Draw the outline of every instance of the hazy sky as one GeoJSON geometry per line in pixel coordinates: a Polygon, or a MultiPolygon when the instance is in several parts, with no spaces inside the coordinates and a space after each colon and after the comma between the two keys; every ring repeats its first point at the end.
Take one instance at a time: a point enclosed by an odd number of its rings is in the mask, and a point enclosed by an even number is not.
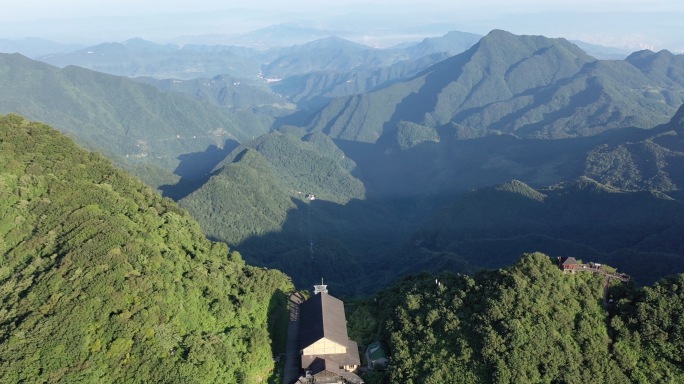
{"type": "Polygon", "coordinates": [[[0,14],[0,38],[40,37],[65,42],[92,43],[98,41],[118,41],[137,36],[157,41],[172,41],[175,37],[187,35],[242,33],[277,23],[294,22],[311,27],[331,29],[366,30],[370,33],[388,33],[413,30],[420,36],[420,26],[433,25],[433,29],[423,29],[424,33],[454,30],[484,34],[493,29],[504,29],[517,34],[534,34],[583,40],[587,42],[633,49],[647,48],[656,50],[667,49],[678,53],[684,51],[684,3],[680,0],[519,0],[515,2],[499,0],[458,1],[440,0],[386,0],[356,1],[332,0],[245,1],[217,0],[57,0],[17,0],[3,5],[0,14]]]}

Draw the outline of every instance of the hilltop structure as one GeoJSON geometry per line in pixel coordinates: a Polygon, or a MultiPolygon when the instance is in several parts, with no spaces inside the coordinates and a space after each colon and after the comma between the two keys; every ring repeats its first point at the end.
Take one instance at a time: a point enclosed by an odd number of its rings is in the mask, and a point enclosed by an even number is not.
{"type": "Polygon", "coordinates": [[[349,383],[360,384],[364,381],[354,373],[360,365],[360,361],[357,343],[348,337],[343,302],[327,293],[325,286],[317,286],[315,294],[300,305],[300,317],[299,346],[301,358],[301,368],[305,371],[305,375],[299,379],[298,383],[349,383]]]}
{"type": "Polygon", "coordinates": [[[624,282],[630,281],[630,276],[624,273],[619,273],[613,270],[604,268],[602,264],[592,262],[586,263],[582,263],[573,257],[557,257],[558,264],[562,271],[571,273],[580,272],[590,272],[602,274],[608,279],[615,279],[624,282]]]}

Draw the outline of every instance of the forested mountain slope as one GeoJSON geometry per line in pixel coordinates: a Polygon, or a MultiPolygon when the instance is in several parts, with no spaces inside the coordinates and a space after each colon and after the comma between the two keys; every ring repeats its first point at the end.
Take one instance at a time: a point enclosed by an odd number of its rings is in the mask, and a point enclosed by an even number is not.
{"type": "Polygon", "coordinates": [[[154,85],[162,91],[169,91],[182,93],[199,100],[205,100],[227,108],[233,111],[248,110],[262,111],[266,113],[280,114],[291,113],[295,106],[285,98],[275,94],[265,85],[253,80],[249,81],[227,76],[218,75],[209,79],[205,78],[200,78],[184,80],[172,79],[157,79],[149,77],[139,77],[134,80],[154,85]]]}
{"type": "Polygon", "coordinates": [[[359,67],[343,70],[337,70],[323,69],[303,74],[292,75],[271,84],[271,88],[276,92],[285,96],[292,101],[304,106],[324,106],[331,98],[353,95],[368,92],[414,76],[424,69],[449,57],[447,53],[439,52],[413,59],[406,59],[390,65],[377,68],[373,67],[369,68],[359,67]]]}
{"type": "Polygon", "coordinates": [[[255,264],[286,270],[298,284],[310,284],[318,270],[346,293],[374,289],[373,281],[391,281],[392,276],[414,273],[421,270],[473,272],[481,268],[507,266],[523,252],[543,251],[552,255],[579,254],[610,263],[634,275],[639,284],[652,282],[672,271],[684,271],[684,250],[678,237],[684,227],[684,213],[681,202],[681,178],[679,133],[683,108],[668,123],[651,129],[624,129],[589,137],[553,140],[523,139],[504,134],[463,141],[450,135],[451,128],[436,128],[401,122],[395,132],[372,144],[330,139],[320,131],[310,135],[292,127],[273,132],[242,145],[217,166],[212,181],[180,202],[196,216],[209,235],[247,252],[255,264]],[[248,148],[255,150],[249,159],[258,160],[258,167],[239,156],[248,148]],[[303,199],[305,193],[314,193],[319,199],[311,203],[303,199]],[[312,241],[314,258],[310,257],[312,241]]]}
{"type": "Polygon", "coordinates": [[[388,342],[392,355],[388,371],[366,376],[366,383],[380,383],[384,379],[394,383],[578,383],[632,383],[677,382],[684,380],[682,361],[684,321],[680,315],[684,305],[684,275],[675,276],[641,289],[613,282],[605,300],[608,306],[604,309],[604,276],[592,273],[563,273],[558,267],[555,259],[538,253],[524,255],[516,264],[504,269],[480,272],[471,277],[446,272],[438,275],[423,274],[409,277],[359,304],[348,318],[352,334],[362,345],[378,339],[388,342]]]}
{"type": "Polygon", "coordinates": [[[238,153],[233,162],[223,167],[196,191],[179,201],[202,225],[209,237],[232,244],[236,244],[251,236],[263,235],[281,230],[288,211],[296,207],[290,199],[292,192],[287,190],[278,180],[266,159],[253,149],[242,149],[238,153]]]}
{"type": "MultiPolygon", "coordinates": [[[[625,60],[640,70],[650,78],[657,79],[663,88],[667,91],[681,92],[684,79],[684,56],[680,55],[675,55],[668,51],[664,50],[656,53],[649,50],[643,50],[634,53],[627,57],[625,60]]],[[[660,89],[653,89],[654,92],[663,91],[660,89]]]]}
{"type": "MultiPolygon", "coordinates": [[[[535,189],[517,180],[494,187],[484,188],[468,193],[434,215],[411,239],[408,251],[402,254],[404,264],[431,250],[436,266],[441,255],[455,255],[475,268],[481,267],[498,268],[509,264],[524,252],[541,251],[554,256],[573,255],[599,262],[606,262],[631,275],[641,284],[650,283],[674,271],[684,271],[684,251],[680,237],[684,224],[684,205],[682,201],[658,192],[627,192],[606,186],[586,177],[578,180],[535,189]]],[[[421,262],[428,270],[431,262],[423,256],[421,262]]]]}
{"type": "Polygon", "coordinates": [[[298,128],[283,132],[271,132],[255,139],[244,143],[229,154],[226,159],[215,167],[216,170],[233,161],[246,148],[253,148],[266,159],[274,172],[290,193],[316,191],[318,197],[329,201],[346,202],[354,198],[363,198],[365,192],[363,184],[350,173],[356,166],[333,142],[330,138],[320,133],[308,134],[298,128]]]}
{"type": "Polygon", "coordinates": [[[540,36],[518,36],[495,29],[469,50],[432,66],[414,78],[370,93],[335,99],[312,120],[307,128],[322,131],[336,138],[374,143],[383,135],[393,131],[401,121],[405,121],[430,127],[454,127],[458,136],[469,138],[504,132],[525,138],[559,138],[589,136],[611,129],[626,127],[650,128],[667,120],[681,104],[684,98],[680,84],[667,84],[658,76],[651,77],[627,61],[603,61],[595,59],[564,39],[551,39],[540,36]]]}
{"type": "Polygon", "coordinates": [[[207,241],[198,224],[185,211],[118,169],[100,155],[82,150],[62,134],[42,124],[30,122],[16,115],[0,117],[0,301],[0,382],[131,382],[262,382],[270,375],[273,365],[267,317],[270,309],[282,303],[283,292],[292,289],[289,278],[279,272],[246,266],[237,252],[231,252],[224,244],[207,241]]]}
{"type": "Polygon", "coordinates": [[[335,71],[349,70],[355,68],[374,68],[388,66],[398,61],[407,59],[408,55],[405,51],[396,49],[379,49],[356,43],[333,36],[296,46],[272,49],[268,53],[273,59],[261,66],[263,74],[271,78],[284,78],[292,75],[301,74],[322,70],[335,71]]]}
{"type": "Polygon", "coordinates": [[[0,54],[0,113],[18,113],[28,118],[42,121],[77,138],[80,143],[123,158],[136,159],[158,164],[172,170],[178,165],[178,155],[203,151],[210,145],[223,146],[227,140],[240,141],[267,132],[272,120],[265,116],[258,116],[250,112],[232,112],[222,109],[215,104],[198,102],[179,94],[163,92],[150,85],[142,84],[133,80],[75,67],[61,69],[14,54],[0,54]]]}
{"type": "Polygon", "coordinates": [[[624,190],[634,191],[643,190],[673,191],[684,189],[684,107],[681,107],[669,123],[654,128],[646,132],[630,137],[617,137],[609,142],[603,143],[590,151],[586,157],[584,174],[605,184],[624,190]]]}
{"type": "Polygon", "coordinates": [[[397,241],[406,230],[404,224],[399,224],[399,211],[381,202],[365,200],[365,190],[363,184],[351,174],[356,166],[328,137],[319,133],[308,134],[298,129],[290,129],[286,133],[272,132],[241,145],[230,153],[225,160],[217,165],[209,180],[195,191],[179,201],[200,223],[210,238],[223,241],[243,252],[251,263],[288,271],[296,283],[306,286],[322,276],[331,284],[353,283],[348,286],[346,292],[362,291],[369,282],[362,278],[364,268],[382,263],[380,255],[374,248],[378,242],[386,247],[397,241]],[[306,197],[313,193],[313,200],[306,197]]]}

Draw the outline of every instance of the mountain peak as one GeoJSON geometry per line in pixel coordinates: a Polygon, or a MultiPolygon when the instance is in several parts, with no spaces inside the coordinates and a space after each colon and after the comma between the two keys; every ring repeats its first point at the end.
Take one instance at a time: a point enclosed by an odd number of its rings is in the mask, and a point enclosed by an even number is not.
{"type": "Polygon", "coordinates": [[[658,62],[669,62],[677,56],[667,50],[663,50],[656,52],[649,50],[643,50],[632,53],[624,60],[640,69],[658,62]]]}
{"type": "Polygon", "coordinates": [[[507,31],[498,29],[494,29],[484,37],[481,40],[479,45],[483,47],[490,47],[499,50],[508,54],[515,52],[517,50],[521,50],[520,54],[530,54],[529,49],[536,49],[531,53],[536,54],[543,53],[545,49],[555,46],[567,51],[572,54],[587,60],[595,60],[574,44],[563,38],[551,38],[539,35],[516,35],[507,31]]]}
{"type": "Polygon", "coordinates": [[[346,39],[336,36],[333,35],[326,37],[306,43],[301,45],[302,47],[315,48],[334,48],[342,46],[343,47],[348,47],[360,49],[373,49],[371,47],[356,43],[346,39]]]}
{"type": "Polygon", "coordinates": [[[139,37],[135,37],[127,40],[120,44],[128,48],[140,50],[163,51],[174,51],[178,49],[178,47],[172,44],[165,45],[161,45],[156,43],[139,37]]]}
{"type": "Polygon", "coordinates": [[[500,185],[495,188],[495,190],[517,194],[531,199],[539,201],[543,201],[547,196],[539,192],[525,183],[518,180],[514,179],[509,182],[500,185]]]}

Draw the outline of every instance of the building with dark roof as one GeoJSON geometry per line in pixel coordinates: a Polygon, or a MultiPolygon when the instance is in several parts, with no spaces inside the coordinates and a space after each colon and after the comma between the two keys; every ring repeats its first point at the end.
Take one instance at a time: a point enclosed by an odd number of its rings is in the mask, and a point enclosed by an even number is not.
{"type": "Polygon", "coordinates": [[[314,295],[306,301],[300,304],[300,313],[299,347],[301,355],[301,368],[307,372],[307,377],[315,378],[315,383],[336,383],[340,382],[357,383],[362,383],[362,379],[353,373],[358,369],[360,362],[357,343],[349,339],[347,331],[343,302],[323,291],[314,295]]]}
{"type": "Polygon", "coordinates": [[[569,271],[574,272],[574,269],[578,267],[579,264],[578,264],[577,260],[573,257],[559,257],[558,259],[559,263],[559,267],[564,271],[569,271]]]}

